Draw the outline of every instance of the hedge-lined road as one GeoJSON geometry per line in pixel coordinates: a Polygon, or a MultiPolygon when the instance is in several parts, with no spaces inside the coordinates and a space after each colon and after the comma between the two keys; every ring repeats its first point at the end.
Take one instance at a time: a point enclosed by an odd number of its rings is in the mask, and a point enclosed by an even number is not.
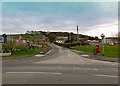
{"type": "Polygon", "coordinates": [[[52,44],[52,49],[49,53],[49,54],[44,57],[39,57],[34,59],[21,61],[7,62],[3,62],[3,84],[117,84],[118,82],[118,63],[111,62],[107,62],[89,59],[79,56],[72,52],[68,49],[60,47],[56,45],[52,44]]]}

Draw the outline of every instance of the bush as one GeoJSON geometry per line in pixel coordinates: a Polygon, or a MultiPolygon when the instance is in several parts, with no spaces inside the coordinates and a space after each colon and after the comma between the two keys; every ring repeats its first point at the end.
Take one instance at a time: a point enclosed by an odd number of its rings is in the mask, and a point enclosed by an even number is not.
{"type": "Polygon", "coordinates": [[[5,53],[14,53],[16,51],[21,51],[19,50],[23,51],[27,51],[28,50],[28,46],[24,45],[15,45],[14,43],[11,43],[7,44],[3,44],[2,49],[4,54],[5,53]]]}
{"type": "Polygon", "coordinates": [[[15,50],[15,45],[12,43],[8,43],[10,44],[3,44],[2,47],[3,53],[8,53],[16,51],[15,50]]]}
{"type": "Polygon", "coordinates": [[[38,45],[42,45],[42,47],[48,47],[48,44],[46,43],[38,43],[38,45]]]}
{"type": "Polygon", "coordinates": [[[80,46],[82,44],[79,42],[74,42],[70,45],[73,46],[80,46]]]}
{"type": "Polygon", "coordinates": [[[87,42],[82,42],[81,45],[91,45],[87,42]]]}
{"type": "Polygon", "coordinates": [[[3,54],[4,53],[9,53],[9,50],[6,44],[5,43],[2,47],[3,54]]]}

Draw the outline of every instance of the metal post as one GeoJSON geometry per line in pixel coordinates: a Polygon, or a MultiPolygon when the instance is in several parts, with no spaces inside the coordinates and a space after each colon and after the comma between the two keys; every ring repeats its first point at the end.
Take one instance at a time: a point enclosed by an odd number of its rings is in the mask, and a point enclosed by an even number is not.
{"type": "Polygon", "coordinates": [[[103,42],[103,57],[104,55],[104,39],[105,35],[103,34],[101,34],[101,35],[103,42]]]}
{"type": "Polygon", "coordinates": [[[77,28],[77,42],[79,42],[79,36],[78,25],[77,28]]]}
{"type": "Polygon", "coordinates": [[[103,39],[103,57],[104,55],[104,37],[103,39]]]}

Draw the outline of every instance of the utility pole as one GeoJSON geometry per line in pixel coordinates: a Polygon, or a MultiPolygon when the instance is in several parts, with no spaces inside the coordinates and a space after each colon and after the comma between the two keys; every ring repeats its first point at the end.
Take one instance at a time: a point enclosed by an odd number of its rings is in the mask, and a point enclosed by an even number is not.
{"type": "Polygon", "coordinates": [[[79,36],[78,25],[77,28],[77,42],[79,42],[79,36]]]}
{"type": "Polygon", "coordinates": [[[69,44],[70,42],[69,47],[70,49],[71,45],[71,33],[69,33],[69,44]]]}

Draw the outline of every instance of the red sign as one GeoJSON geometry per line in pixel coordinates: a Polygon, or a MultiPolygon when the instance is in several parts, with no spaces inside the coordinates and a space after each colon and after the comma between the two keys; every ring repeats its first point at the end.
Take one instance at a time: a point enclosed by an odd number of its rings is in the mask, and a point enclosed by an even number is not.
{"type": "Polygon", "coordinates": [[[99,45],[96,45],[96,51],[99,52],[99,45]]]}

